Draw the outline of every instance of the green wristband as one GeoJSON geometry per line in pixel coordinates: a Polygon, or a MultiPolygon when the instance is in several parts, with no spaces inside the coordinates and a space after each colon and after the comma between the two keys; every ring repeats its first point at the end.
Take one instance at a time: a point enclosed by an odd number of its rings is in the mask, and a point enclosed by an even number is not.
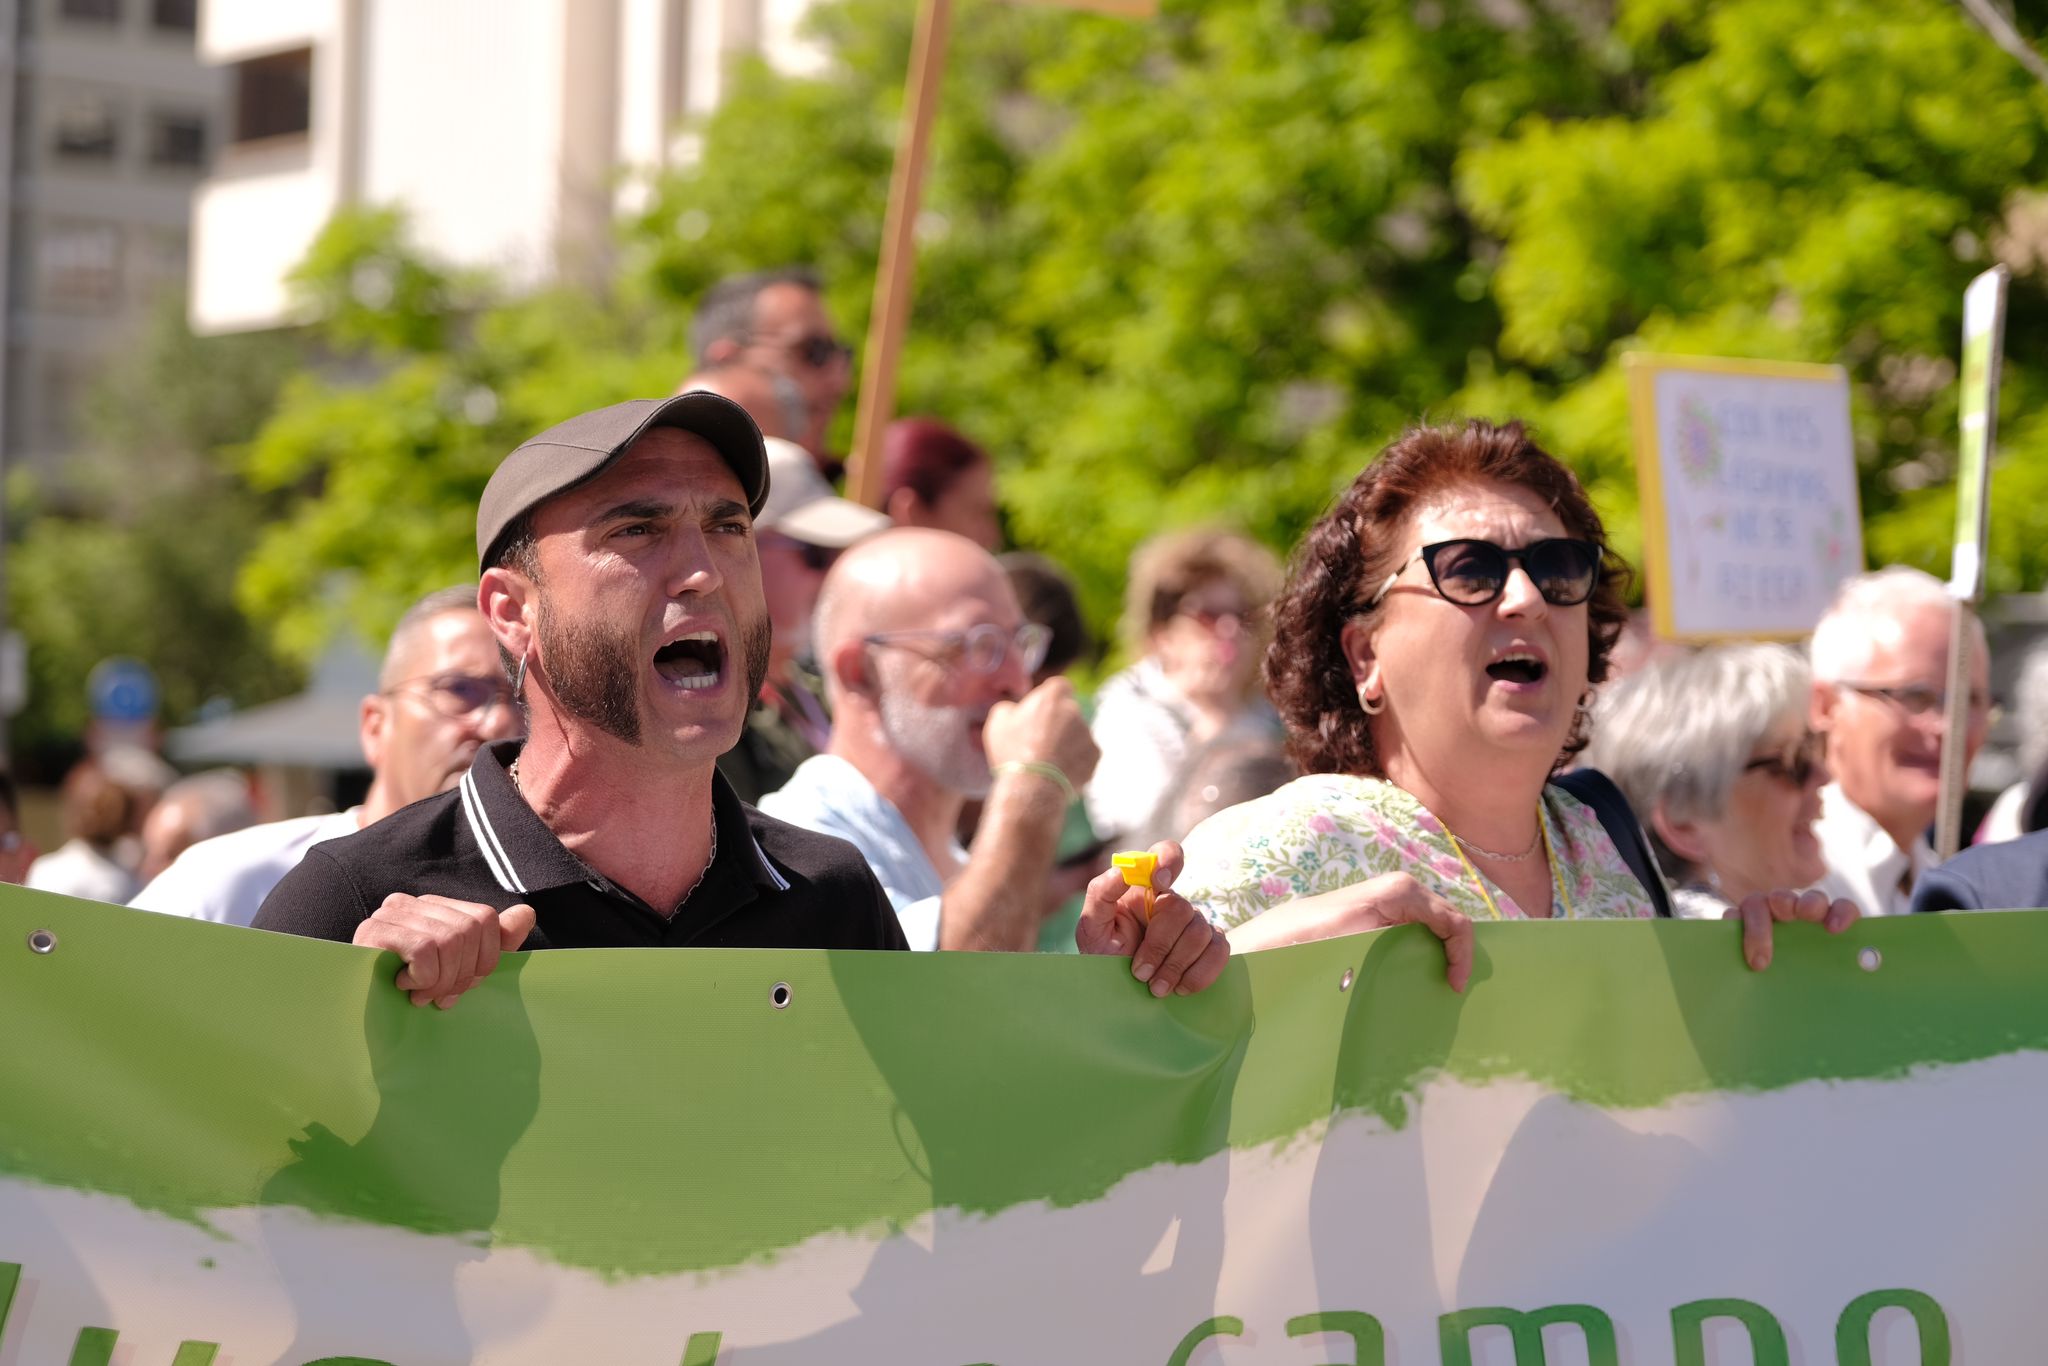
{"type": "Polygon", "coordinates": [[[1071,804],[1078,800],[1078,794],[1074,786],[1064,772],[1055,765],[1044,761],[1007,761],[994,766],[993,773],[999,777],[1014,772],[1028,773],[1050,780],[1060,789],[1067,803],[1071,804]]]}

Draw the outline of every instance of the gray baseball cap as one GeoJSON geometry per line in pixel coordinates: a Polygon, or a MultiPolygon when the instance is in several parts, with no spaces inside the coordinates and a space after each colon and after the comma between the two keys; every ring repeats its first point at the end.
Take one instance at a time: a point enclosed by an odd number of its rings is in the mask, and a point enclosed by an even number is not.
{"type": "Polygon", "coordinates": [[[550,498],[597,475],[619,458],[644,433],[658,426],[674,427],[701,437],[726,461],[746,494],[751,514],[759,515],[769,496],[768,461],[758,427],[742,407],[715,393],[692,391],[666,399],[631,400],[576,416],[528,439],[503,459],[491,477],[479,501],[476,530],[480,568],[490,566],[506,530],[522,516],[550,498]]]}

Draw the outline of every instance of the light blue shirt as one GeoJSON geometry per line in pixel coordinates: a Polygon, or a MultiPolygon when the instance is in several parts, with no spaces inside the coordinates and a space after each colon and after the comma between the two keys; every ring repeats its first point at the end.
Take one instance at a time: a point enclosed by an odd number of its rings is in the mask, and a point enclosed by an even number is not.
{"type": "MultiPolygon", "coordinates": [[[[938,948],[940,909],[944,883],[903,815],[853,765],[836,756],[821,754],[805,760],[782,788],[761,798],[758,809],[772,817],[849,841],[863,854],[888,896],[912,950],[930,951],[938,948]]],[[[953,853],[960,862],[966,859],[965,850],[955,843],[953,853]]]]}

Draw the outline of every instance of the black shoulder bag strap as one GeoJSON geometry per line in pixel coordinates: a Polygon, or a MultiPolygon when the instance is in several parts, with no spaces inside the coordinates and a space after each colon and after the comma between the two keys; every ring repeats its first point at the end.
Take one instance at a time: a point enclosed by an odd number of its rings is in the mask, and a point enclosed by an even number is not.
{"type": "Polygon", "coordinates": [[[1594,811],[1627,866],[1642,885],[1658,917],[1672,917],[1669,893],[1641,825],[1617,784],[1596,769],[1580,768],[1552,777],[1551,782],[1594,811]]]}

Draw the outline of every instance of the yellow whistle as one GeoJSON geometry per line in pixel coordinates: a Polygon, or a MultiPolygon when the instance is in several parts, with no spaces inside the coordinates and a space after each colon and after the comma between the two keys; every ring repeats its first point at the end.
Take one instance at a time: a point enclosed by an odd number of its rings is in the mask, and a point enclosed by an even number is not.
{"type": "Polygon", "coordinates": [[[1150,852],[1126,851],[1114,853],[1112,857],[1112,865],[1121,872],[1127,886],[1145,888],[1144,914],[1148,922],[1153,912],[1155,894],[1150,881],[1157,865],[1157,856],[1150,852]]]}

